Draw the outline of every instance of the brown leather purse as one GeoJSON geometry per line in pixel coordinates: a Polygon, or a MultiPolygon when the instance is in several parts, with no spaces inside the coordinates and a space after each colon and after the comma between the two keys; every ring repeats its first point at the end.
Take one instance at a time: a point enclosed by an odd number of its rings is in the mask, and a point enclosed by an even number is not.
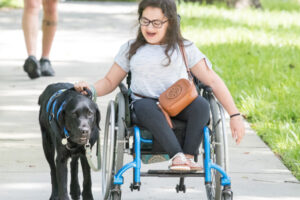
{"type": "MultiPolygon", "coordinates": [[[[183,44],[180,44],[180,49],[187,71],[189,78],[189,80],[184,78],[180,79],[172,85],[164,92],[159,96],[159,106],[162,110],[167,118],[166,114],[166,112],[169,116],[173,117],[177,115],[185,108],[194,100],[198,97],[198,93],[195,86],[193,82],[193,77],[188,66],[185,52],[183,44]]],[[[170,125],[170,119],[166,118],[170,126],[172,127],[172,124],[170,125]]]]}

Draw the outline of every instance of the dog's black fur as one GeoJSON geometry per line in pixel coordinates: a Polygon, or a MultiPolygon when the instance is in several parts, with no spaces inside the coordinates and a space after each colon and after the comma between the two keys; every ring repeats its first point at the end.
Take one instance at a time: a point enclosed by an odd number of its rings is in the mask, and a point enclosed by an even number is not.
{"type": "Polygon", "coordinates": [[[84,145],[89,141],[92,147],[99,137],[99,131],[100,113],[96,104],[89,98],[75,91],[72,84],[66,83],[56,83],[48,86],[40,96],[38,102],[40,106],[39,120],[42,134],[43,147],[46,158],[50,166],[51,173],[52,193],[49,200],[69,200],[67,185],[67,173],[68,175],[67,162],[70,157],[71,159],[70,167],[71,169],[71,177],[70,194],[73,200],[80,199],[81,192],[78,180],[78,160],[80,159],[84,178],[82,196],[84,200],[92,200],[93,198],[91,187],[91,175],[90,170],[85,153],[84,145]],[[52,120],[49,120],[50,111],[46,111],[47,104],[52,95],[62,89],[67,89],[63,93],[56,98],[57,102],[54,111],[55,114],[52,120]],[[68,142],[67,146],[62,144],[62,139],[65,138],[64,127],[66,128],[69,134],[68,142]],[[58,117],[57,116],[58,109],[63,103],[65,102],[58,117]],[[55,156],[55,150],[56,152],[56,159],[55,156]]]}

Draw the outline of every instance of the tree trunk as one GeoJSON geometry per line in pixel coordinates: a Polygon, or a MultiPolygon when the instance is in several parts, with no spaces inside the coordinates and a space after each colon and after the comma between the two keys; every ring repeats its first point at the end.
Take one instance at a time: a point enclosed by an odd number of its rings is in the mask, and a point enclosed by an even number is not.
{"type": "Polygon", "coordinates": [[[261,0],[225,0],[228,6],[230,7],[242,9],[243,8],[253,7],[258,8],[262,8],[260,1],[261,0]]]}

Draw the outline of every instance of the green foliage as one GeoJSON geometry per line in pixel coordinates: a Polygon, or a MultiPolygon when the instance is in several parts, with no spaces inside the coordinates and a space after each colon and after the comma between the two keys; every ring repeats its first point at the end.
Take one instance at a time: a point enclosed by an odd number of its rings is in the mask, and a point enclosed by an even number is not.
{"type": "Polygon", "coordinates": [[[5,7],[14,8],[18,8],[23,7],[23,1],[21,0],[0,0],[0,8],[5,7]]]}
{"type": "Polygon", "coordinates": [[[281,11],[276,9],[254,10],[250,9],[246,10],[233,10],[222,7],[210,6],[202,6],[190,3],[179,5],[179,12],[182,17],[182,30],[185,37],[196,43],[200,50],[210,58],[214,66],[215,71],[223,78],[230,90],[239,108],[253,127],[261,137],[273,150],[277,154],[279,154],[286,166],[290,168],[296,177],[300,180],[300,106],[299,102],[300,98],[300,16],[300,12],[293,12],[281,11]]]}
{"type": "Polygon", "coordinates": [[[300,11],[300,1],[298,0],[261,0],[262,5],[265,9],[270,10],[277,10],[294,11],[300,11]]]}
{"type": "Polygon", "coordinates": [[[74,1],[88,1],[92,2],[95,1],[93,2],[98,1],[100,2],[101,1],[105,1],[120,2],[136,2],[139,0],[71,0],[74,1]]]}

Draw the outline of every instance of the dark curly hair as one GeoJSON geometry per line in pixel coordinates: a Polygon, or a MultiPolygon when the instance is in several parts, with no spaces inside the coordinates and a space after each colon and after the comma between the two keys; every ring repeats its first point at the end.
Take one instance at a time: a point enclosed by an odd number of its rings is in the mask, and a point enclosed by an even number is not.
{"type": "MultiPolygon", "coordinates": [[[[168,22],[169,24],[166,32],[165,39],[166,46],[165,53],[168,59],[168,63],[165,65],[167,66],[170,64],[171,60],[170,56],[172,55],[175,49],[177,44],[181,43],[184,39],[181,34],[179,22],[180,18],[178,17],[177,12],[176,4],[174,0],[142,0],[139,4],[138,11],[139,18],[139,21],[142,16],[144,10],[148,7],[150,7],[161,8],[164,15],[168,18],[168,22]],[[169,56],[169,50],[171,50],[172,48],[172,50],[169,56]]],[[[137,52],[138,48],[139,48],[147,43],[141,31],[141,27],[139,25],[137,37],[135,42],[131,44],[130,49],[128,55],[129,59],[131,59],[133,55],[137,52]]]]}

